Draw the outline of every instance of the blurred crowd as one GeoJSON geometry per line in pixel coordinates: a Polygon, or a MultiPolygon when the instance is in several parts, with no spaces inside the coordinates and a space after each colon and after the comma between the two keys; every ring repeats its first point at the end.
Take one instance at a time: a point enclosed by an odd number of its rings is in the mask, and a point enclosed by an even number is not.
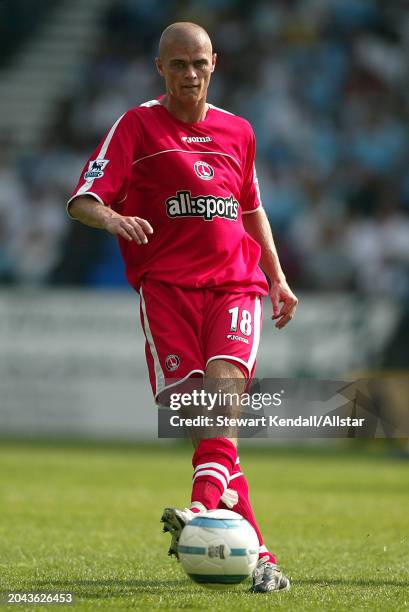
{"type": "MultiPolygon", "coordinates": [[[[35,33],[47,17],[50,7],[50,0],[0,0],[0,67],[5,67],[12,57],[14,52],[18,51],[20,43],[23,42],[26,37],[35,33]]],[[[61,0],[53,0],[53,8],[61,2],[61,0]]]]}
{"type": "Polygon", "coordinates": [[[153,65],[159,35],[164,26],[176,20],[194,20],[210,32],[219,59],[209,92],[209,101],[249,119],[257,135],[257,166],[263,202],[268,215],[287,276],[293,287],[333,291],[348,289],[376,295],[387,294],[409,303],[409,86],[409,14],[403,1],[364,0],[202,0],[198,1],[112,0],[104,16],[101,43],[90,62],[83,69],[77,90],[61,101],[40,149],[20,155],[17,164],[11,162],[8,142],[2,142],[0,164],[0,281],[28,285],[61,284],[116,286],[126,284],[115,242],[107,235],[72,222],[65,215],[65,201],[75,185],[84,162],[107,130],[124,111],[164,92],[153,65]]]}

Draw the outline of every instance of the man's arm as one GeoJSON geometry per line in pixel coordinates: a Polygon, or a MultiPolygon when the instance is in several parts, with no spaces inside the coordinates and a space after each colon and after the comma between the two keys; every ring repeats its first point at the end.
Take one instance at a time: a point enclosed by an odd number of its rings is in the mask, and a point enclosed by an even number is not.
{"type": "Polygon", "coordinates": [[[283,328],[294,316],[298,302],[297,298],[290,289],[288,285],[280,264],[269,222],[266,213],[260,206],[256,211],[242,216],[244,227],[246,231],[261,247],[261,251],[260,266],[268,277],[271,283],[270,294],[273,310],[273,315],[272,319],[278,319],[275,326],[279,329],[283,328]],[[283,303],[280,309],[279,303],[283,303]]]}
{"type": "Polygon", "coordinates": [[[148,241],[147,234],[152,234],[153,230],[149,222],[139,217],[123,216],[101,203],[91,196],[78,196],[69,205],[69,212],[70,216],[88,226],[99,229],[103,229],[114,235],[120,236],[129,241],[133,240],[138,244],[146,244],[148,241]]]}

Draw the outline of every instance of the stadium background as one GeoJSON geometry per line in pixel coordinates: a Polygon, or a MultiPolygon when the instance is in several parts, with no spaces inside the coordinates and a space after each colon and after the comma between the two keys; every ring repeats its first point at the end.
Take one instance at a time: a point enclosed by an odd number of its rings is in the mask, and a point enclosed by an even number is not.
{"type": "Polygon", "coordinates": [[[219,58],[209,94],[212,103],[247,117],[254,126],[258,142],[257,163],[262,195],[288,281],[302,299],[295,321],[281,334],[273,332],[266,315],[258,371],[259,376],[338,378],[381,370],[393,373],[406,369],[409,361],[409,126],[408,73],[409,19],[404,2],[387,3],[373,0],[319,0],[255,2],[201,0],[197,2],[105,0],[83,2],[4,0],[0,3],[1,38],[0,97],[0,296],[2,353],[0,367],[2,390],[0,421],[3,432],[39,435],[46,433],[100,436],[155,436],[156,416],[147,384],[142,339],[138,321],[138,298],[127,288],[115,238],[68,220],[64,205],[90,152],[119,115],[127,109],[160,94],[163,86],[153,66],[159,32],[167,24],[178,19],[192,19],[209,28],[219,58]],[[120,414],[112,412],[112,401],[121,395],[120,414]]]}
{"type": "MultiPolygon", "coordinates": [[[[145,445],[156,437],[156,413],[148,386],[138,314],[138,298],[126,285],[115,239],[67,219],[64,205],[89,154],[106,130],[125,110],[162,93],[163,88],[153,66],[159,32],[172,20],[194,20],[208,29],[219,57],[208,100],[250,119],[257,135],[257,164],[262,196],[289,283],[301,299],[296,319],[282,332],[273,331],[266,311],[259,361],[259,376],[335,378],[366,375],[407,379],[409,360],[409,103],[407,81],[409,62],[409,15],[405,1],[359,0],[202,0],[198,1],[122,0],[0,0],[0,389],[1,485],[5,498],[2,530],[5,559],[2,585],[57,586],[55,566],[68,552],[81,579],[94,577],[109,560],[112,543],[102,526],[118,537],[113,557],[126,540],[139,499],[151,501],[155,521],[146,513],[146,523],[154,534],[159,495],[147,477],[150,472],[160,480],[169,457],[165,441],[145,445]],[[53,548],[44,524],[51,520],[53,538],[60,536],[60,549],[53,548]],[[100,510],[98,493],[106,510],[99,532],[93,521],[100,510]],[[19,556],[24,540],[35,562],[19,556]],[[86,489],[91,487],[93,500],[87,499],[86,489]],[[129,467],[139,480],[126,473],[129,467]]],[[[406,440],[358,445],[331,441],[325,451],[312,440],[301,449],[260,448],[246,458],[255,486],[254,498],[264,530],[271,529],[278,546],[287,550],[287,563],[303,576],[309,546],[317,547],[322,559],[333,552],[342,558],[343,571],[353,576],[357,558],[365,568],[369,557],[392,570],[385,590],[407,586],[407,559],[397,568],[395,561],[403,551],[393,533],[382,561],[374,542],[367,540],[362,558],[350,536],[348,557],[339,535],[344,526],[357,536],[376,525],[381,545],[392,526],[408,530],[403,507],[407,473],[394,454],[405,453],[406,440]],[[279,459],[281,472],[270,485],[281,489],[275,501],[281,532],[270,527],[265,470],[279,459]],[[303,506],[325,525],[321,512],[331,511],[334,531],[317,530],[302,513],[303,506]],[[313,481],[318,501],[303,484],[313,481]],[[358,488],[363,518],[355,506],[358,488]]],[[[184,503],[189,477],[188,450],[174,445],[173,468],[183,475],[178,486],[163,483],[164,503],[184,503]]],[[[75,582],[77,590],[112,593],[131,597],[135,585],[123,581],[115,592],[115,565],[113,582],[75,582]]],[[[350,607],[328,577],[334,600],[319,600],[311,609],[334,609],[336,600],[350,607]]],[[[391,399],[407,410],[409,393],[401,393],[391,399]]],[[[408,609],[395,598],[381,604],[388,609],[408,609]]],[[[335,575],[340,564],[327,556],[328,575],[335,575]]],[[[304,577],[298,584],[299,591],[315,586],[304,577]]],[[[187,602],[192,590],[176,581],[187,602]]],[[[137,553],[150,556],[147,545],[141,541],[137,553]]],[[[153,548],[165,547],[152,536],[153,548]]],[[[305,599],[299,609],[309,609],[305,599]]]]}

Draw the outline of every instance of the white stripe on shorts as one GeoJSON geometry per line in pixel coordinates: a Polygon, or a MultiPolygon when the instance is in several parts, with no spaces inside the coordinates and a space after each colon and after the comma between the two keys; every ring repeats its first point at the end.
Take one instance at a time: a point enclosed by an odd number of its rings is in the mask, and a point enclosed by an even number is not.
{"type": "Polygon", "coordinates": [[[260,340],[261,306],[261,302],[260,297],[257,296],[256,299],[254,311],[254,330],[253,343],[248,363],[249,373],[250,373],[253,367],[255,362],[260,340]]]}
{"type": "Polygon", "coordinates": [[[146,306],[143,294],[142,288],[140,288],[140,294],[141,306],[143,314],[143,324],[145,333],[154,362],[155,381],[155,398],[165,387],[165,379],[163,371],[161,367],[160,362],[154,341],[152,336],[146,311],[146,306]]]}

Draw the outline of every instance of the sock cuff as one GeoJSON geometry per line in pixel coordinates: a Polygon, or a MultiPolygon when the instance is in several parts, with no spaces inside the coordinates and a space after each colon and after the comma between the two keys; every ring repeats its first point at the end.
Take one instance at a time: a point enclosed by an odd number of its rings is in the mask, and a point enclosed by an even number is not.
{"type": "Polygon", "coordinates": [[[190,505],[190,509],[194,512],[203,512],[207,511],[207,509],[202,502],[192,501],[190,505]]]}

